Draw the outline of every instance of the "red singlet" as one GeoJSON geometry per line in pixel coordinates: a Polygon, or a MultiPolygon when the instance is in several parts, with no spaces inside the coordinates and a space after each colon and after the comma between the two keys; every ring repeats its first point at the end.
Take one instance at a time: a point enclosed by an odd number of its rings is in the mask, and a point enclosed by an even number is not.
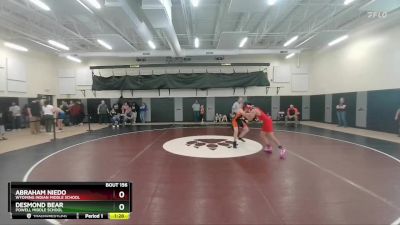
{"type": "Polygon", "coordinates": [[[273,123],[271,117],[270,117],[261,110],[262,109],[257,108],[258,112],[259,110],[260,115],[258,116],[258,120],[263,122],[263,125],[261,129],[264,132],[270,133],[273,132],[273,123]]]}

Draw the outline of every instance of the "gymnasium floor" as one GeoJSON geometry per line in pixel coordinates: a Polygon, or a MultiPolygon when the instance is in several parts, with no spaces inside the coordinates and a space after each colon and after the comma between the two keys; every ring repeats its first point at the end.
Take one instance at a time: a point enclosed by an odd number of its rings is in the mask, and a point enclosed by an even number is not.
{"type": "MultiPolygon", "coordinates": [[[[400,144],[331,130],[302,125],[298,129],[278,127],[277,135],[289,150],[287,160],[280,160],[277,150],[271,156],[261,151],[259,134],[256,127],[248,134],[246,143],[240,143],[238,150],[230,149],[231,129],[225,126],[171,125],[159,125],[157,126],[138,126],[116,130],[106,128],[37,145],[19,150],[8,152],[0,155],[1,195],[0,224],[21,224],[27,221],[11,221],[7,212],[7,181],[132,181],[134,185],[133,211],[131,220],[117,224],[389,224],[400,217],[400,144]],[[196,149],[192,143],[199,143],[196,149]],[[180,141],[180,137],[188,137],[180,141]],[[183,155],[200,156],[192,157],[183,155]]],[[[54,224],[116,224],[109,221],[49,221],[54,224]]],[[[47,221],[29,221],[29,224],[51,224],[47,221]]]]}

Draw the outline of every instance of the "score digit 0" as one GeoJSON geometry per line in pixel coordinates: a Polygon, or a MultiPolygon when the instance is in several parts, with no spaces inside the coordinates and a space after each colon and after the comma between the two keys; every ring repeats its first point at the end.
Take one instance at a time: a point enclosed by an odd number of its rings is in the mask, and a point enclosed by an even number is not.
{"type": "Polygon", "coordinates": [[[122,200],[125,196],[125,195],[124,191],[120,191],[119,194],[119,196],[122,200]]]}

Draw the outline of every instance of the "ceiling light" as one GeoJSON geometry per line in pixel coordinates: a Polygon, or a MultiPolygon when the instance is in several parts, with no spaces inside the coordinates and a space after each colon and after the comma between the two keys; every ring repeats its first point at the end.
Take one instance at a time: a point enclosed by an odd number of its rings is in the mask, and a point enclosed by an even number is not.
{"type": "Polygon", "coordinates": [[[20,51],[27,52],[28,50],[28,49],[22,46],[8,42],[4,42],[4,46],[20,51]]]}
{"type": "Polygon", "coordinates": [[[56,47],[61,49],[69,51],[67,50],[71,49],[65,45],[55,41],[51,40],[49,40],[48,43],[56,47]]]}
{"type": "Polygon", "coordinates": [[[240,49],[241,48],[244,46],[248,39],[248,37],[246,37],[242,39],[239,45],[240,49]]]}
{"type": "Polygon", "coordinates": [[[200,43],[199,42],[199,38],[196,37],[194,41],[195,48],[199,48],[200,43]]]}
{"type": "Polygon", "coordinates": [[[94,12],[80,0],[75,0],[87,10],[91,13],[94,14],[94,12]]]}
{"type": "Polygon", "coordinates": [[[338,43],[347,39],[348,37],[348,35],[343,35],[345,36],[342,36],[328,43],[329,46],[332,46],[338,43]]]}
{"type": "Polygon", "coordinates": [[[90,4],[95,8],[98,9],[102,8],[101,7],[101,5],[96,1],[98,0],[85,0],[90,4]]]}
{"type": "Polygon", "coordinates": [[[271,6],[275,4],[277,0],[267,0],[267,4],[271,6]]]}
{"type": "Polygon", "coordinates": [[[156,49],[156,47],[153,41],[149,40],[148,43],[148,45],[151,47],[149,48],[156,49]]]}
{"type": "Polygon", "coordinates": [[[46,4],[39,0],[30,0],[30,2],[31,2],[40,8],[46,11],[50,11],[51,10],[49,6],[46,5],[46,4]]]}
{"type": "Polygon", "coordinates": [[[108,49],[108,50],[112,50],[112,47],[107,43],[102,40],[99,39],[96,41],[104,47],[108,49]]]}
{"type": "Polygon", "coordinates": [[[316,34],[315,34],[311,36],[302,42],[295,46],[295,48],[297,48],[301,46],[316,36],[316,34]]]}
{"type": "Polygon", "coordinates": [[[288,46],[298,39],[298,36],[295,36],[293,37],[284,43],[284,47],[287,47],[288,46]]]}
{"type": "Polygon", "coordinates": [[[347,5],[354,1],[355,0],[345,0],[344,3],[344,5],[347,5]]]}
{"type": "Polygon", "coordinates": [[[200,0],[191,0],[191,2],[193,6],[194,7],[198,7],[199,3],[200,0]]]}
{"type": "Polygon", "coordinates": [[[60,50],[45,44],[31,39],[28,39],[31,41],[43,46],[49,48],[58,52],[60,52],[60,50]]]}
{"type": "Polygon", "coordinates": [[[78,58],[71,56],[67,56],[67,60],[68,59],[75,62],[80,63],[81,63],[81,60],[78,58]]]}
{"type": "Polygon", "coordinates": [[[285,57],[287,59],[292,58],[295,54],[296,53],[292,53],[288,55],[285,57]]]}
{"type": "Polygon", "coordinates": [[[221,66],[231,66],[231,63],[221,63],[221,66]]]}

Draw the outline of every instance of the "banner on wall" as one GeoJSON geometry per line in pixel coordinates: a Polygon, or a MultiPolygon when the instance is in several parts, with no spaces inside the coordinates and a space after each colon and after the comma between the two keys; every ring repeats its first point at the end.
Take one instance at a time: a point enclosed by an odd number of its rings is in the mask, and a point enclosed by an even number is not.
{"type": "Polygon", "coordinates": [[[140,90],[163,89],[197,89],[220,88],[251,87],[249,86],[270,86],[266,73],[262,71],[256,71],[258,72],[243,73],[221,74],[200,73],[188,74],[173,74],[155,75],[115,76],[109,77],[93,76],[93,81],[92,90],[140,90]]]}

